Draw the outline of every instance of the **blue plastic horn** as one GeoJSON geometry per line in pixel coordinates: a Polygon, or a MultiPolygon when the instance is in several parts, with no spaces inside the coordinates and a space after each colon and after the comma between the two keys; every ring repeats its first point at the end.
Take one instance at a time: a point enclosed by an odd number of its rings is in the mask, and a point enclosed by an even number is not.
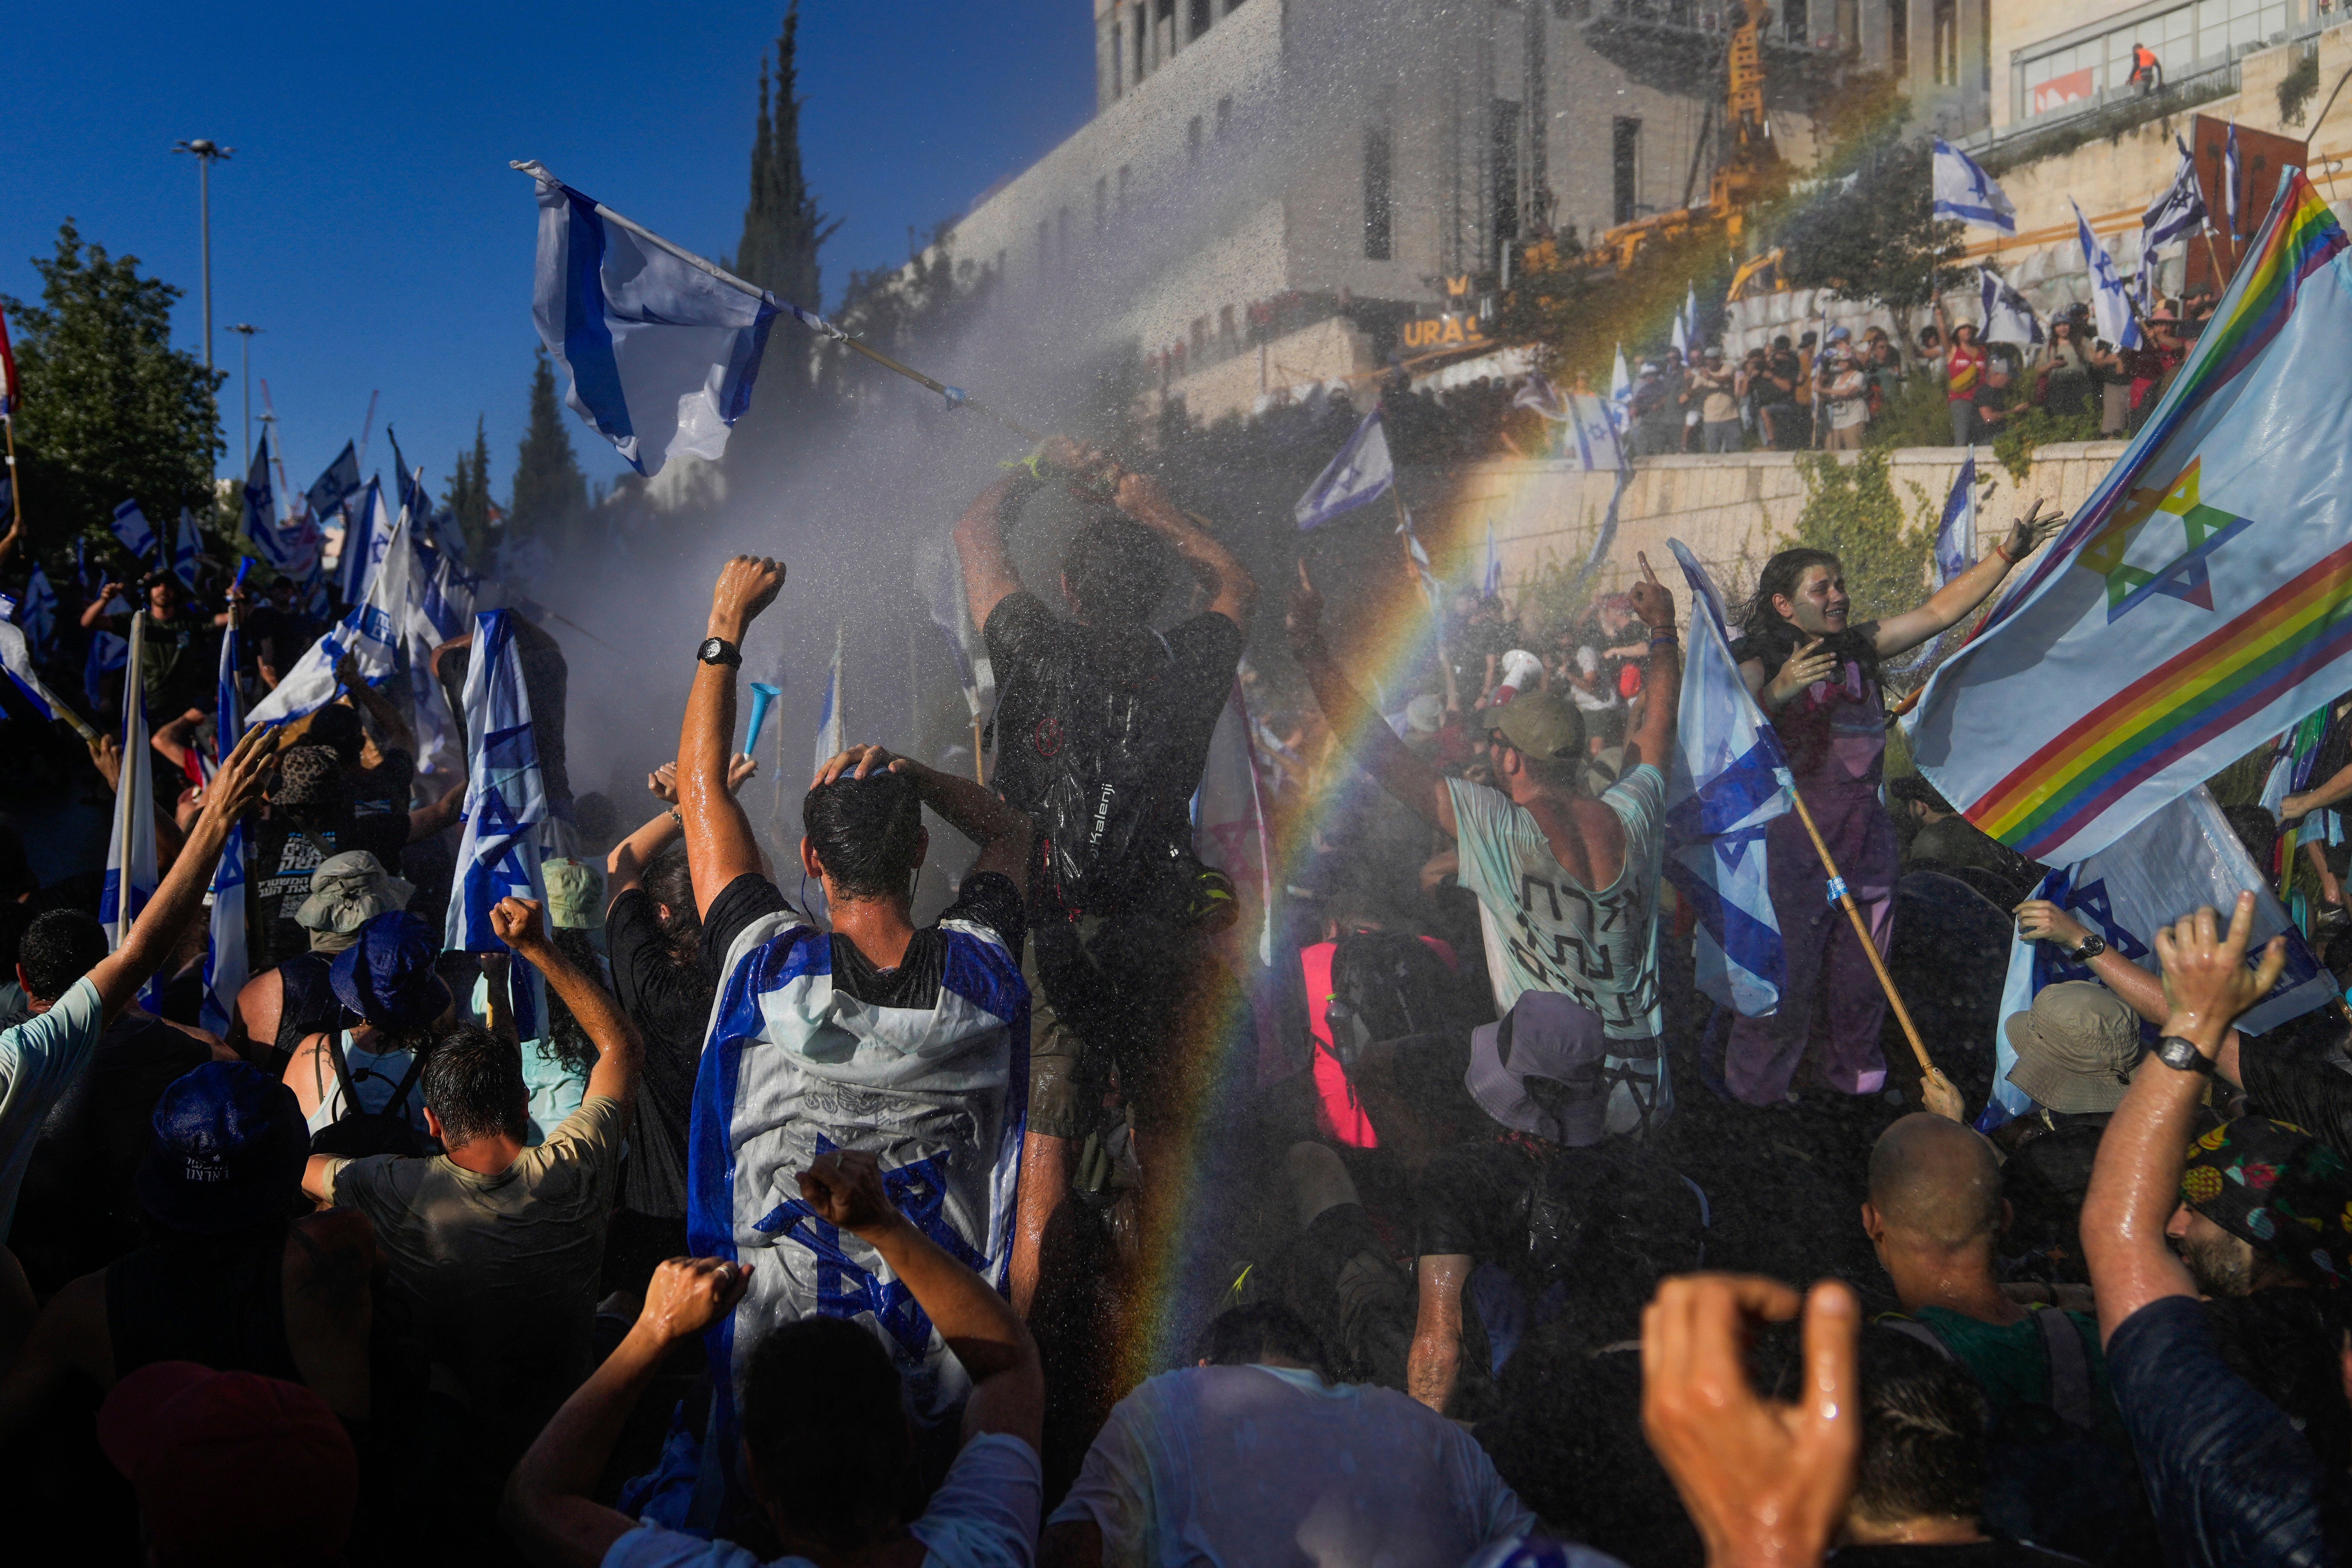
{"type": "Polygon", "coordinates": [[[767,715],[772,703],[781,694],[780,687],[769,683],[751,682],[752,704],[748,733],[743,747],[744,754],[757,756],[757,743],[767,715]]]}

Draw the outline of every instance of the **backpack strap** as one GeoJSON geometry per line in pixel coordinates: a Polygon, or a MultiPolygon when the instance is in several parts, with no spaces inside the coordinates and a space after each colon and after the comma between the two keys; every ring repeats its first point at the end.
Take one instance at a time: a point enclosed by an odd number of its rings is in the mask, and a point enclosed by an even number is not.
{"type": "Polygon", "coordinates": [[[2080,1333],[2068,1313],[2055,1307],[2040,1307],[2032,1314],[2042,1339],[2048,1362],[2051,1407],[2069,1427],[2085,1433],[2095,1426],[2092,1374],[2080,1333]]]}
{"type": "Polygon", "coordinates": [[[411,1064],[379,1114],[403,1121],[408,1121],[407,1098],[421,1074],[425,1054],[423,1050],[413,1050],[411,1064]]]}
{"type": "Polygon", "coordinates": [[[342,1044],[343,1031],[331,1028],[323,1037],[332,1063],[341,1093],[342,1109],[336,1120],[364,1113],[359,1101],[342,1044]]]}

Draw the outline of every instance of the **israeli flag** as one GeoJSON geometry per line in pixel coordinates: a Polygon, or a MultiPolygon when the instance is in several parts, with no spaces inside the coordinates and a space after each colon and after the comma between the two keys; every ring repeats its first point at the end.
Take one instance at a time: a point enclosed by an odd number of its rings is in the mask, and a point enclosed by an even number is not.
{"type": "Polygon", "coordinates": [[[1678,310],[1673,319],[1670,340],[1671,347],[1687,361],[1691,345],[1685,315],[1678,310]]]}
{"type": "Polygon", "coordinates": [[[196,580],[197,562],[202,551],[201,534],[191,511],[184,506],[176,528],[171,566],[173,574],[185,589],[194,590],[196,580]]]}
{"type": "Polygon", "coordinates": [[[0,617],[0,668],[44,720],[53,720],[63,716],[63,706],[41,680],[23,627],[5,617],[0,617]]]}
{"type": "Polygon", "coordinates": [[[2080,207],[2069,197],[2078,223],[2078,241],[2089,269],[2097,336],[2118,349],[2133,349],[2140,346],[2139,330],[2126,287],[2122,284],[2111,254],[2096,240],[2080,207]]]}
{"type": "MultiPolygon", "coordinates": [[[[2207,905],[2226,915],[2242,890],[2255,893],[2254,931],[2247,954],[2251,968],[2273,935],[2286,937],[2287,964],[2278,983],[2234,1026],[2255,1035],[2330,1003],[2338,994],[2333,977],[2317,961],[2205,786],[2200,785],[2153,813],[2115,842],[2083,861],[2061,867],[2046,876],[2034,896],[2055,903],[2105,938],[2109,950],[2153,973],[2161,973],[2153,942],[2158,929],[2207,905]]],[[[2017,1058],[2004,1027],[2009,1017],[2029,1010],[2040,988],[2066,980],[2098,982],[2089,967],[2071,965],[2051,943],[2028,942],[2014,935],[1995,1045],[1994,1094],[1978,1125],[1985,1131],[2031,1109],[2032,1100],[2006,1079],[2017,1058]]]]}
{"type": "Polygon", "coordinates": [[[347,440],[346,446],[309,489],[306,496],[309,514],[314,521],[332,517],[362,485],[354,443],[347,440]]]}
{"type": "MultiPolygon", "coordinates": [[[[209,887],[207,939],[200,1021],[203,1027],[226,1039],[238,994],[248,976],[245,822],[233,824],[209,887]]],[[[244,732],[242,691],[237,678],[239,631],[233,620],[222,640],[217,679],[215,768],[233,749],[244,732]]]]}
{"type": "Polygon", "coordinates": [[[2159,247],[2189,235],[2208,223],[2208,212],[2201,195],[2193,157],[2185,144],[2175,139],[2180,155],[2173,181],[2143,215],[2142,224],[2142,275],[2151,272],[2154,255],[2159,247]]]}
{"type": "Polygon", "coordinates": [[[58,598],[40,563],[36,560],[31,566],[24,595],[14,615],[15,622],[21,627],[36,660],[44,660],[48,657],[58,609],[58,598]]]}
{"type": "MultiPolygon", "coordinates": [[[[1977,504],[1974,451],[1969,447],[1948,495],[1934,542],[1934,563],[1938,590],[1969,569],[1974,558],[1977,504]]],[[[1907,674],[1931,668],[1951,628],[1937,635],[1903,664],[1883,666],[1885,674],[1907,674]]]]}
{"type": "Polygon", "coordinates": [[[1547,377],[1538,373],[1531,373],[1515,395],[1512,405],[1514,408],[1531,409],[1551,422],[1565,422],[1570,416],[1558,393],[1547,377]]]}
{"type": "Polygon", "coordinates": [[[1380,409],[1377,405],[1363,419],[1294,508],[1294,519],[1302,532],[1389,494],[1394,484],[1394,471],[1380,409]]]}
{"type": "Polygon", "coordinates": [[[1980,306],[1985,325],[1980,339],[1985,343],[2009,343],[2028,347],[2042,342],[2043,331],[2028,302],[1990,268],[1979,268],[1980,306]]]}
{"type": "Polygon", "coordinates": [[[418,770],[430,775],[463,767],[464,759],[455,715],[449,712],[444,689],[430,673],[434,648],[462,635],[472,623],[481,596],[481,579],[457,566],[446,554],[427,545],[409,530],[402,531],[407,548],[409,590],[404,622],[404,643],[419,751],[418,770]]]}
{"type": "Polygon", "coordinates": [[[371,479],[347,523],[338,569],[341,581],[341,595],[346,604],[359,605],[366,596],[374,576],[382,565],[393,534],[394,520],[384,503],[379,479],[371,479]]]}
{"type": "Polygon", "coordinates": [[[713,1396],[693,1522],[714,1523],[723,1498],[740,1503],[740,1405],[743,1379],[765,1333],[775,1326],[822,1314],[866,1327],[898,1367],[911,1415],[927,1427],[947,1420],[970,1392],[970,1379],[911,1293],[865,1242],[821,1220],[799,1196],[794,1174],[828,1152],[854,1150],[874,1154],[893,1205],[945,1253],[1006,1290],[1026,1107],[1030,1004],[1018,957],[990,927],[959,921],[941,923],[940,984],[928,1005],[875,1006],[840,993],[834,984],[833,937],[789,910],[756,921],[730,943],[696,1075],[688,1172],[688,1251],[751,1265],[748,1295],[704,1336],[713,1396]]]}
{"type": "Polygon", "coordinates": [[[144,565],[155,563],[159,542],[153,530],[135,500],[126,500],[114,509],[111,523],[112,531],[126,550],[144,565]]]}
{"type": "MultiPolygon", "coordinates": [[[[127,649],[121,764],[110,833],[99,917],[108,932],[110,950],[119,949],[160,884],[151,747],[141,682],[147,616],[142,611],[132,615],[127,649]]],[[[152,1010],[160,1006],[164,978],[160,970],[147,985],[142,1001],[152,1010]]]]}
{"type": "Polygon", "coordinates": [[[824,763],[845,749],[843,702],[843,647],[841,628],[837,624],[835,644],[815,735],[815,769],[821,769],[824,763]]]}
{"type": "Polygon", "coordinates": [[[2225,171],[2224,192],[2225,205],[2230,232],[2234,240],[2239,235],[2239,217],[2244,187],[2243,173],[2237,136],[2237,123],[2233,121],[2229,124],[2223,159],[2225,171]]]}
{"type": "Polygon", "coordinates": [[[1586,471],[1623,471],[1627,467],[1617,424],[1606,401],[1594,396],[1570,394],[1562,416],[1568,420],[1570,436],[1581,468],[1586,471]]]}
{"type": "Polygon", "coordinates": [[[540,217],[533,313],[542,342],[570,376],[565,400],[640,472],[650,477],[680,453],[715,460],[723,454],[730,428],[747,410],[777,305],[722,281],[602,216],[595,202],[533,164],[523,166],[536,176],[540,217]]]}
{"type": "Polygon", "coordinates": [[[1616,346],[1608,398],[1612,420],[1622,432],[1628,423],[1628,409],[1633,388],[1628,363],[1621,343],[1616,346]]]}
{"type": "Polygon", "coordinates": [[[1692,348],[1703,347],[1694,281],[1686,286],[1686,298],[1684,310],[1685,338],[1692,348]]]}
{"type": "Polygon", "coordinates": [[[271,459],[267,431],[257,445],[242,492],[242,529],[259,555],[277,573],[300,584],[311,581],[318,574],[322,551],[317,522],[307,515],[280,523],[270,478],[271,459]]]}
{"type": "Polygon", "coordinates": [[[1767,825],[1790,809],[1791,778],[1780,739],[1749,692],[1731,652],[1724,603],[1705,570],[1680,540],[1668,540],[1692,592],[1690,655],[1684,673],[1666,803],[1665,875],[1696,912],[1696,984],[1706,994],[1744,1016],[1766,1016],[1777,1008],[1784,978],[1784,951],[1767,878],[1767,825]]]}
{"type": "Polygon", "coordinates": [[[1954,220],[2013,236],[2016,232],[2015,207],[1997,183],[1970,157],[1938,136],[1933,142],[1933,220],[1954,220]]]}
{"type": "Polygon", "coordinates": [[[934,539],[919,551],[917,560],[918,581],[929,620],[941,630],[956,665],[958,678],[971,718],[975,724],[984,724],[993,710],[995,692],[992,665],[984,640],[972,626],[958,552],[950,542],[934,539]]]}
{"type": "Polygon", "coordinates": [[[367,684],[377,687],[395,673],[403,628],[406,625],[410,566],[408,535],[404,526],[395,526],[380,568],[370,582],[366,599],[352,607],[345,617],[307,650],[268,695],[247,716],[247,725],[285,723],[302,718],[335,699],[341,688],[336,669],[346,654],[352,658],[367,684]]]}
{"type": "MultiPolygon", "coordinates": [[[[462,696],[466,731],[471,741],[464,828],[457,856],[457,880],[448,905],[446,944],[447,951],[480,953],[510,951],[491,927],[489,913],[506,897],[545,900],[541,858],[541,834],[551,814],[536,750],[532,717],[511,626],[512,611],[501,609],[478,616],[462,696]]],[[[531,985],[514,985],[513,1003],[520,1038],[540,1038],[541,1016],[531,985]]],[[[532,972],[521,963],[514,978],[532,972]]]]}
{"type": "Polygon", "coordinates": [[[1491,519],[1486,523],[1485,542],[1485,563],[1482,583],[1482,596],[1487,598],[1499,597],[1502,585],[1502,568],[1491,519]]]}
{"type": "Polygon", "coordinates": [[[92,634],[85,663],[85,694],[93,711],[104,708],[104,676],[124,669],[128,660],[128,642],[123,637],[99,629],[92,634]]]}

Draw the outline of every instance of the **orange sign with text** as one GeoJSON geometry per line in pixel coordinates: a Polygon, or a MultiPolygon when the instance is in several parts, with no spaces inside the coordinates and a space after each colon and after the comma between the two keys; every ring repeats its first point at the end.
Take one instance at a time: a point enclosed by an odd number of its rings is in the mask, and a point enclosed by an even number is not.
{"type": "Polygon", "coordinates": [[[1483,346],[1488,342],[1476,317],[1468,313],[1448,311],[1435,317],[1405,321],[1401,328],[1401,347],[1406,352],[1424,352],[1454,347],[1483,346]]]}

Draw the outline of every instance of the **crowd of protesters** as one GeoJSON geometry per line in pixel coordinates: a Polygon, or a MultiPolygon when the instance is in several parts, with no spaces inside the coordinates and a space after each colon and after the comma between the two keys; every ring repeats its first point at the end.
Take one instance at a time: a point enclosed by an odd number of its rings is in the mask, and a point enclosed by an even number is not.
{"type": "MultiPolygon", "coordinates": [[[[1693,908],[1662,875],[1686,606],[1650,572],[1554,628],[1492,595],[1454,598],[1424,659],[1381,688],[1356,673],[1381,654],[1299,565],[1279,614],[1289,671],[1244,663],[1265,585],[1154,479],[1059,437],[977,497],[952,537],[1000,692],[988,785],[865,742],[824,763],[804,792],[798,842],[764,842],[736,797],[755,769],[733,749],[744,638],[761,616],[794,613],[782,562],[736,556],[673,653],[689,692],[642,826],[562,778],[566,684],[552,638],[521,637],[546,791],[566,823],[533,897],[489,911],[501,954],[445,952],[458,792],[420,771],[404,703],[366,689],[221,750],[206,737],[212,612],[168,584],[140,586],[172,656],[144,668],[159,761],[187,761],[190,787],[159,805],[162,885],[117,941],[95,919],[96,888],[35,879],[20,842],[0,844],[0,1481],[20,1560],[102,1563],[978,1564],[1312,1561],[1434,1565],[2291,1563],[2351,1561],[2352,1012],[2339,1002],[2257,1035],[2233,1027],[2285,959],[2249,950],[2252,899],[2148,934],[2157,969],[2136,963],[1918,776],[1888,777],[1881,666],[1966,618],[2056,526],[2035,506],[1976,564],[1904,613],[1856,623],[1836,556],[1787,550],[1764,565],[1732,649],[1812,810],[1764,837],[1787,970],[1776,1015],[1735,1018],[1693,984],[1693,908]],[[1242,889],[1196,852],[1192,804],[1240,667],[1258,709],[1262,784],[1286,859],[1269,919],[1273,976],[1246,998],[1224,942],[1242,889]],[[252,973],[221,1033],[200,1027],[206,888],[234,831],[247,851],[252,973]],[[1023,579],[1008,535],[1046,489],[1086,510],[1051,585],[1023,579]],[[2011,933],[2050,944],[2089,976],[2003,1009],[2011,933]],[[1999,1030],[2032,1110],[1981,1134],[1999,1030]],[[1941,1071],[1914,1066],[1864,943],[1877,950],[1941,1071]],[[935,917],[916,913],[926,863],[960,868],[935,917]],[[1829,856],[1868,936],[1823,899],[1829,856]]],[[[1830,373],[1828,409],[1874,397],[1885,339],[1689,372],[1703,440],[1737,442],[1750,393],[1774,441],[1815,415],[1795,388],[1830,373]]],[[[310,628],[276,603],[250,680],[274,682],[310,628]]],[[[2258,808],[2231,817],[2264,867],[2280,825],[2258,808]]],[[[2287,803],[2299,815],[2352,793],[2348,766],[2287,803]]],[[[2049,379],[2088,402],[2093,382],[2069,359],[2049,379]]],[[[120,585],[100,583],[81,619],[99,630],[120,585]]],[[[463,641],[434,658],[462,687],[463,641]]],[[[2352,938],[2323,952],[2352,982],[2352,938]]]]}

